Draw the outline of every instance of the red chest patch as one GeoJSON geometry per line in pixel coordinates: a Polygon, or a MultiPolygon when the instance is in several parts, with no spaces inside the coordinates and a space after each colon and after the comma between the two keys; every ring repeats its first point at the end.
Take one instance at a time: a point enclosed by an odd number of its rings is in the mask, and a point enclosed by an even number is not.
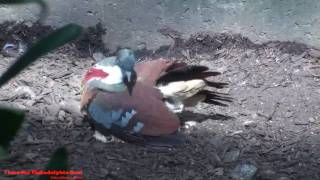
{"type": "Polygon", "coordinates": [[[100,78],[104,78],[108,76],[108,73],[107,73],[100,69],[92,68],[88,70],[84,78],[85,81],[87,81],[95,77],[100,78]]]}

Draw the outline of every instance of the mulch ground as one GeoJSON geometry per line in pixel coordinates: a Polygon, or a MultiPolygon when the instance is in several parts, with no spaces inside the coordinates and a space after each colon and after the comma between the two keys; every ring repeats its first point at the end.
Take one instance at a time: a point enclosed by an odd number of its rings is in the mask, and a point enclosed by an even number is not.
{"type": "MultiPolygon", "coordinates": [[[[43,57],[6,85],[0,89],[0,103],[27,110],[27,119],[11,146],[9,158],[0,163],[0,169],[23,170],[42,169],[48,161],[51,154],[58,147],[63,145],[68,149],[71,170],[83,169],[85,179],[196,179],[240,179],[237,168],[246,165],[255,168],[252,179],[274,180],[305,179],[320,179],[320,59],[320,51],[302,44],[290,42],[269,42],[257,45],[241,35],[198,33],[185,40],[179,38],[180,36],[169,36],[175,38],[175,43],[170,46],[164,46],[155,51],[141,50],[137,53],[141,59],[153,57],[165,57],[179,59],[193,63],[206,65],[222,73],[217,79],[230,84],[219,92],[229,93],[235,100],[226,107],[219,107],[202,104],[188,110],[180,116],[184,123],[182,131],[187,137],[187,143],[183,148],[169,149],[152,149],[128,144],[111,137],[108,143],[100,143],[92,137],[93,133],[79,111],[80,89],[80,81],[86,69],[94,63],[92,52],[101,51],[108,56],[108,51],[103,45],[101,39],[104,29],[99,26],[89,28],[81,39],[43,57]]],[[[0,25],[0,46],[7,42],[31,42],[52,28],[38,25],[6,24],[0,25]]],[[[3,54],[0,58],[0,72],[4,71],[8,65],[14,61],[15,57],[8,57],[3,54]]],[[[26,176],[6,177],[0,173],[0,178],[32,179],[35,176],[26,176]]],[[[164,35],[170,35],[171,31],[161,30],[164,35]]]]}

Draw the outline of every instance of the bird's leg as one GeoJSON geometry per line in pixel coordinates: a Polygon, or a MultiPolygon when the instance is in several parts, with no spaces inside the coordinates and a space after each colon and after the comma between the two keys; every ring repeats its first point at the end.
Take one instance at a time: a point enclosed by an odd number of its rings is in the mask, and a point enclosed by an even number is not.
{"type": "Polygon", "coordinates": [[[169,99],[165,99],[165,104],[169,110],[175,113],[179,113],[183,112],[184,108],[184,103],[183,105],[182,101],[176,100],[174,100],[170,98],[169,99]]]}
{"type": "Polygon", "coordinates": [[[104,135],[97,131],[96,130],[93,136],[94,138],[98,140],[104,142],[102,143],[107,143],[107,139],[104,135]]]}

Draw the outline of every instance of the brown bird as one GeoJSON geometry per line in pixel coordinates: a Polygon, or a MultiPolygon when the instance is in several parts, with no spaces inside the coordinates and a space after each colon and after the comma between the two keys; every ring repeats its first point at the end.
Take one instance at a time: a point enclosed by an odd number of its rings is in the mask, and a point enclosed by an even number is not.
{"type": "Polygon", "coordinates": [[[184,107],[189,106],[193,106],[202,101],[211,104],[226,106],[223,102],[228,102],[232,100],[228,97],[224,97],[219,94],[212,91],[204,90],[206,86],[218,88],[222,88],[227,84],[223,83],[210,82],[205,79],[209,77],[218,75],[221,73],[209,71],[208,67],[196,65],[189,65],[183,62],[164,59],[159,59],[135,64],[136,59],[132,50],[126,49],[121,49],[116,57],[109,57],[100,61],[88,70],[82,83],[83,89],[81,104],[81,110],[86,112],[90,123],[96,132],[95,137],[105,142],[105,135],[113,135],[127,142],[143,145],[164,146],[170,146],[184,142],[183,137],[178,132],[180,125],[180,121],[176,113],[183,111],[184,107]]]}

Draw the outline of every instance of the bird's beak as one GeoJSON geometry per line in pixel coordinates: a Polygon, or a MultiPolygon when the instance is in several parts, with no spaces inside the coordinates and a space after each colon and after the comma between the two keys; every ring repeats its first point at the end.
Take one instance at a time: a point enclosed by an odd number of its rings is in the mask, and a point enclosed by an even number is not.
{"type": "Polygon", "coordinates": [[[124,78],[124,82],[127,87],[129,94],[132,95],[132,93],[134,86],[136,82],[137,76],[136,77],[136,72],[134,71],[130,71],[132,72],[125,72],[124,78]]]}

